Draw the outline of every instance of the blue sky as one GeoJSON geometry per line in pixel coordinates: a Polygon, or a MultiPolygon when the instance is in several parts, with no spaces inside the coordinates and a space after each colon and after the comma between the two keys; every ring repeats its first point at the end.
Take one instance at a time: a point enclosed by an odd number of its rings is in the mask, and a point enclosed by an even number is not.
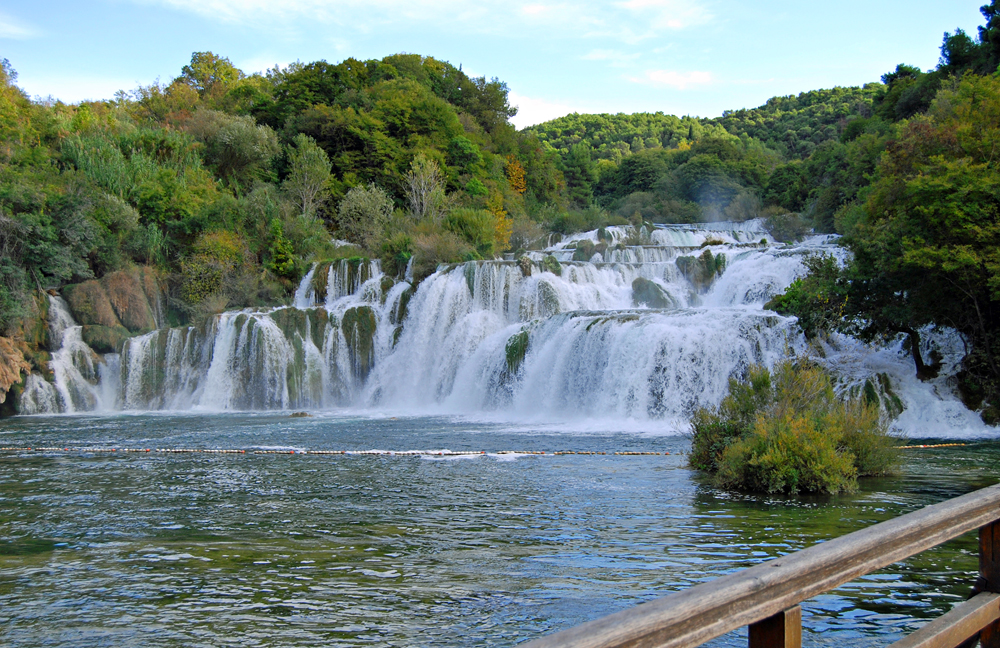
{"type": "Polygon", "coordinates": [[[521,113],[513,120],[519,127],[572,112],[626,112],[655,111],[713,117],[725,110],[758,106],[772,96],[874,81],[901,61],[927,69],[936,66],[943,33],[959,27],[973,34],[982,20],[978,8],[985,0],[915,0],[911,1],[847,0],[831,3],[773,0],[762,2],[723,0],[618,0],[613,2],[545,0],[406,0],[160,0],[24,1],[0,0],[0,58],[8,58],[19,73],[18,84],[33,96],[54,97],[68,102],[112,97],[116,91],[175,78],[194,51],[208,50],[226,56],[247,73],[295,61],[379,58],[397,52],[419,53],[462,65],[466,72],[505,80],[521,113]]]}

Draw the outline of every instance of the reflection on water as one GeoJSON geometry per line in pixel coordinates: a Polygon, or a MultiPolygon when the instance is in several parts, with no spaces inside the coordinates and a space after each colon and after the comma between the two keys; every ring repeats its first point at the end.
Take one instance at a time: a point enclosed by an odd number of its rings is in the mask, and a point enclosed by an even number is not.
{"type": "MultiPolygon", "coordinates": [[[[855,496],[783,498],[738,496],[714,491],[685,468],[686,439],[672,436],[549,433],[444,419],[289,418],[278,415],[15,419],[2,422],[0,446],[27,445],[239,448],[523,450],[667,451],[670,456],[560,456],[455,458],[290,455],[0,454],[0,643],[16,646],[507,646],[591,619],[995,482],[1000,475],[999,444],[912,451],[902,477],[867,482],[855,496]]],[[[975,538],[969,535],[805,603],[805,623],[810,644],[883,645],[965,598],[976,571],[975,538]]],[[[712,645],[746,645],[734,635],[712,645]]]]}

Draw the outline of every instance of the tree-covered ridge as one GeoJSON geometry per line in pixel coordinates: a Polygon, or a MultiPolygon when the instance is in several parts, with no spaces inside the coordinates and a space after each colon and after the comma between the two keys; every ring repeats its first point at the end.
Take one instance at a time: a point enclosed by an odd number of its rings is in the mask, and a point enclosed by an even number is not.
{"type": "Polygon", "coordinates": [[[584,144],[590,148],[592,160],[609,160],[616,164],[629,155],[649,149],[674,148],[704,138],[725,136],[726,131],[718,125],[693,117],[679,117],[659,112],[655,113],[615,114],[572,114],[529,127],[527,131],[535,134],[542,143],[566,157],[574,145],[584,144]]]}
{"type": "Polygon", "coordinates": [[[673,222],[756,217],[766,208],[799,214],[822,231],[833,231],[833,212],[855,196],[857,185],[873,167],[878,150],[866,150],[867,155],[848,154],[844,143],[867,133],[884,134],[889,122],[872,118],[874,103],[884,89],[874,82],[862,88],[835,88],[770,99],[764,106],[750,110],[727,111],[717,120],[644,113],[629,115],[570,115],[526,129],[557,154],[571,204],[581,207],[596,205],[621,218],[673,222]]]}
{"type": "Polygon", "coordinates": [[[730,133],[737,136],[753,138],[788,158],[807,158],[817,146],[825,142],[840,138],[849,120],[860,117],[871,117],[873,100],[881,90],[880,84],[870,83],[862,87],[843,87],[805,92],[799,94],[769,99],[764,105],[757,108],[725,111],[721,117],[710,121],[721,125],[730,133]]]}
{"type": "Polygon", "coordinates": [[[618,163],[626,156],[648,149],[675,148],[703,139],[723,137],[727,134],[743,138],[753,138],[788,158],[806,158],[818,144],[839,138],[848,120],[857,117],[871,117],[873,101],[882,88],[879,83],[870,83],[861,88],[837,88],[804,92],[796,96],[774,97],[758,108],[725,111],[721,117],[712,119],[674,116],[661,113],[609,114],[572,114],[527,128],[541,140],[565,157],[574,145],[583,143],[589,146],[594,160],[605,159],[618,163]]]}
{"type": "Polygon", "coordinates": [[[563,180],[554,158],[534,137],[512,128],[506,86],[496,79],[472,78],[447,63],[414,55],[396,55],[377,61],[314,62],[247,76],[223,57],[200,51],[173,81],[120,94],[113,100],[72,105],[31,102],[16,85],[16,73],[5,60],[0,82],[0,335],[24,339],[24,323],[37,315],[36,289],[57,289],[142,265],[152,267],[166,289],[172,321],[189,321],[227,308],[282,303],[313,261],[355,255],[382,257],[388,270],[401,273],[412,257],[418,278],[442,263],[490,257],[539,237],[542,230],[528,216],[563,204],[563,180]],[[351,245],[337,245],[333,238],[346,239],[351,245]]]}

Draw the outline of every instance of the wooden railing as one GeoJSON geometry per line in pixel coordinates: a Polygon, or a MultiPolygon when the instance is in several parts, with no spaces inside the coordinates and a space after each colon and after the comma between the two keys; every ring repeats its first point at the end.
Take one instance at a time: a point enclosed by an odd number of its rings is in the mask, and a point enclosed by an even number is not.
{"type": "Polygon", "coordinates": [[[749,626],[750,648],[799,648],[801,644],[801,615],[800,602],[978,528],[980,544],[980,575],[973,589],[973,597],[889,648],[954,648],[965,642],[973,646],[978,634],[983,648],[1000,648],[1000,484],[920,510],[593,621],[523,644],[521,648],[691,648],[743,626],[749,626]]]}

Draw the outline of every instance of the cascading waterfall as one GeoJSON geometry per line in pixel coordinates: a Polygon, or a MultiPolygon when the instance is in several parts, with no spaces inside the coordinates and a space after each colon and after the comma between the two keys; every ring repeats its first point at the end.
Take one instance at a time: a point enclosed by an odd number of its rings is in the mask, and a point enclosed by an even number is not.
{"type": "MultiPolygon", "coordinates": [[[[762,309],[764,304],[804,272],[803,256],[817,252],[843,255],[831,237],[817,236],[795,245],[775,245],[757,220],[746,223],[663,226],[646,232],[620,226],[576,235],[517,261],[479,261],[441,267],[414,291],[409,283],[384,276],[377,260],[349,259],[314,265],[299,284],[291,307],[226,312],[200,327],[162,329],[128,340],[119,357],[95,355],[84,343],[63,302],[54,297],[50,327],[60,346],[53,354],[51,380],[31,375],[20,403],[22,413],[86,411],[97,409],[152,410],[265,410],[361,407],[393,412],[479,414],[516,420],[557,421],[582,417],[621,420],[655,420],[672,429],[684,429],[692,408],[720,401],[731,378],[752,363],[771,365],[804,345],[791,320],[762,309]]],[[[856,358],[865,354],[856,344],[851,351],[856,358]]]]}
{"type": "Polygon", "coordinates": [[[49,296],[49,334],[53,350],[49,364],[52,380],[48,380],[37,374],[29,375],[19,401],[19,411],[24,414],[89,411],[110,409],[114,408],[115,376],[118,360],[114,354],[101,356],[93,351],[82,339],[82,327],[76,325],[64,300],[56,296],[49,296]]]}

